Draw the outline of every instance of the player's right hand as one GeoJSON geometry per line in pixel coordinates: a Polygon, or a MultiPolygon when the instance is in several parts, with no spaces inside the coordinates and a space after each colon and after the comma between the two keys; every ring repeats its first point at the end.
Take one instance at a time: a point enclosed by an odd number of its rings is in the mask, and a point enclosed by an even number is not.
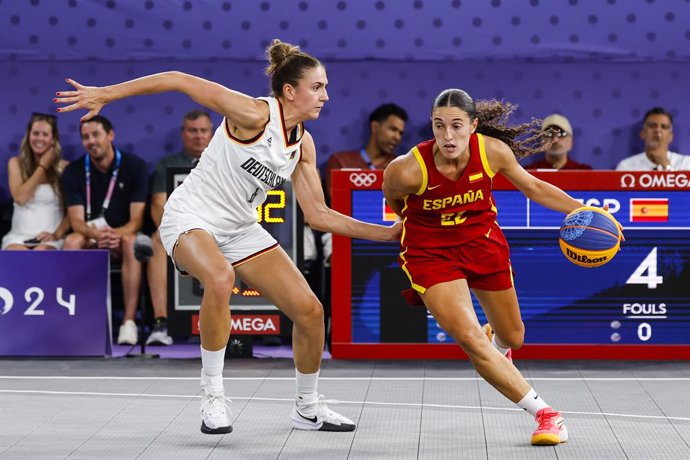
{"type": "Polygon", "coordinates": [[[60,91],[55,93],[57,97],[52,100],[57,104],[71,104],[57,109],[59,113],[68,112],[80,109],[85,109],[89,111],[79,120],[83,122],[98,114],[101,109],[108,101],[106,97],[106,89],[102,87],[97,87],[85,86],[67,77],[65,81],[74,87],[77,91],[60,91]]]}
{"type": "MultiPolygon", "coordinates": [[[[625,241],[625,238],[623,234],[624,229],[618,220],[610,213],[609,214],[613,220],[614,220],[620,231],[621,239],[623,241],[625,241]]],[[[602,207],[603,210],[608,212],[609,206],[610,205],[606,204],[602,207]]]]}
{"type": "Polygon", "coordinates": [[[391,232],[391,237],[390,241],[399,241],[403,230],[402,223],[399,219],[393,225],[389,227],[389,228],[391,232]]]}

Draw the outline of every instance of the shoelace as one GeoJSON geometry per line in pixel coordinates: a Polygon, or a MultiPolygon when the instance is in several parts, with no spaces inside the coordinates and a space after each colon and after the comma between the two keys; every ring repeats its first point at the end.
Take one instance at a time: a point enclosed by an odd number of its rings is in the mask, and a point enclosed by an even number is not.
{"type": "Polygon", "coordinates": [[[309,402],[302,402],[297,406],[300,408],[312,408],[317,410],[322,407],[328,410],[327,404],[337,405],[340,404],[340,401],[331,399],[327,399],[322,395],[318,395],[317,399],[313,401],[309,402]]]}
{"type": "Polygon", "coordinates": [[[552,425],[551,420],[560,416],[560,413],[553,411],[555,412],[544,412],[536,416],[536,420],[538,424],[538,428],[539,430],[548,428],[552,425]]]}
{"type": "Polygon", "coordinates": [[[228,411],[230,410],[229,403],[232,403],[232,400],[224,395],[224,393],[220,392],[218,393],[207,393],[207,397],[204,398],[202,410],[210,415],[214,415],[220,412],[220,408],[224,406],[228,411]]]}

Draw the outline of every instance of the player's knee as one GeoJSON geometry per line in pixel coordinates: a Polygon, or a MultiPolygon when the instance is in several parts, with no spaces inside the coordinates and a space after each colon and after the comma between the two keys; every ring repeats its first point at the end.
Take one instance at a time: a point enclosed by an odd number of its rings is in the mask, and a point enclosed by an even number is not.
{"type": "Polygon", "coordinates": [[[505,348],[518,349],[522,347],[524,343],[524,336],[510,335],[503,339],[504,338],[499,339],[500,344],[505,348]]]}
{"type": "Polygon", "coordinates": [[[448,329],[444,328],[455,340],[463,349],[472,352],[474,352],[484,345],[486,337],[480,327],[468,327],[465,325],[458,325],[456,326],[449,326],[448,329]]]}
{"type": "Polygon", "coordinates": [[[324,320],[324,314],[323,307],[319,300],[314,296],[309,296],[307,300],[301,303],[301,306],[298,313],[293,321],[299,326],[314,327],[323,324],[324,320]]]}
{"type": "Polygon", "coordinates": [[[524,343],[524,335],[525,331],[523,322],[519,326],[503,334],[498,336],[499,342],[505,347],[513,349],[518,349],[522,347],[524,343]]]}
{"type": "Polygon", "coordinates": [[[231,296],[235,281],[235,276],[233,271],[229,267],[226,269],[218,270],[216,271],[206,279],[202,281],[204,288],[204,296],[211,296],[214,300],[219,301],[227,302],[231,296]]]}

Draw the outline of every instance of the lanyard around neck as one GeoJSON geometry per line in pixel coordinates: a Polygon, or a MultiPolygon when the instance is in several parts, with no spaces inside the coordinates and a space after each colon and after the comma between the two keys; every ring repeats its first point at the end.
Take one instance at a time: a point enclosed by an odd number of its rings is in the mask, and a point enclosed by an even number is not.
{"type": "MultiPolygon", "coordinates": [[[[117,149],[115,149],[115,167],[112,173],[107,192],[102,205],[101,216],[103,216],[109,206],[112,196],[119,171],[121,160],[121,152],[117,149]]],[[[87,153],[85,157],[85,171],[86,193],[86,221],[91,220],[91,178],[90,163],[91,163],[89,154],[87,153]]]]}
{"type": "Polygon", "coordinates": [[[373,164],[366,151],[365,148],[361,148],[360,153],[363,159],[366,163],[368,168],[371,169],[376,169],[376,168],[373,164]]]}

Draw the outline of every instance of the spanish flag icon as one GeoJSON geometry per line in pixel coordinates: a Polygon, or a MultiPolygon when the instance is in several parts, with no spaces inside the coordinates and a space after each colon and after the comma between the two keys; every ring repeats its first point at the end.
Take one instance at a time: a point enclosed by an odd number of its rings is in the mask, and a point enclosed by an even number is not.
{"type": "Polygon", "coordinates": [[[479,173],[470,174],[469,177],[469,182],[472,183],[482,179],[483,177],[483,173],[481,172],[477,172],[479,173]]]}
{"type": "Polygon", "coordinates": [[[668,222],[669,210],[668,198],[630,198],[630,222],[668,222]]]}
{"type": "Polygon", "coordinates": [[[386,202],[385,197],[383,200],[383,221],[386,222],[390,221],[391,222],[395,222],[398,216],[397,215],[386,202]]]}

